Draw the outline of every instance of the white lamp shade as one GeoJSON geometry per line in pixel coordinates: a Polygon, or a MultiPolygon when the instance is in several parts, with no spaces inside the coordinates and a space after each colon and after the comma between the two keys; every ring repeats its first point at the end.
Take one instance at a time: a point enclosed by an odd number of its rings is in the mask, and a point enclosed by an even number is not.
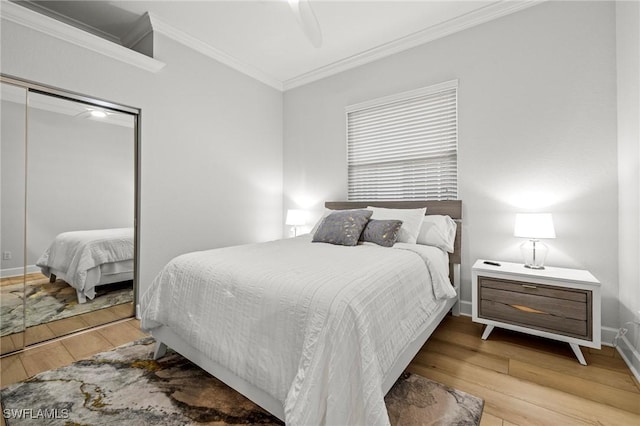
{"type": "Polygon", "coordinates": [[[555,238],[556,236],[552,218],[552,215],[548,213],[524,213],[522,214],[516,214],[516,217],[514,231],[514,236],[519,237],[536,239],[547,238],[555,238]]]}
{"type": "Polygon", "coordinates": [[[293,209],[289,209],[287,212],[286,221],[286,225],[297,226],[305,225],[307,222],[307,213],[305,210],[293,209]]]}

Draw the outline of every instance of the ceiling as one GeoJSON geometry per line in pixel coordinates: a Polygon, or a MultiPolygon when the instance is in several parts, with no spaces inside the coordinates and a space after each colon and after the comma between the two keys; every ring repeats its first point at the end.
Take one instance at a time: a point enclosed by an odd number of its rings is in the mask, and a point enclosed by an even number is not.
{"type": "Polygon", "coordinates": [[[126,1],[96,1],[18,1],[17,3],[120,44],[145,12],[165,25],[177,30],[246,66],[258,70],[266,76],[284,84],[325,69],[368,56],[378,57],[411,47],[423,41],[425,34],[446,35],[445,28],[450,27],[449,33],[461,28],[461,20],[478,23],[480,14],[495,17],[517,10],[531,1],[460,0],[364,1],[309,0],[320,26],[323,38],[321,47],[315,48],[304,34],[287,0],[229,1],[126,1]]]}

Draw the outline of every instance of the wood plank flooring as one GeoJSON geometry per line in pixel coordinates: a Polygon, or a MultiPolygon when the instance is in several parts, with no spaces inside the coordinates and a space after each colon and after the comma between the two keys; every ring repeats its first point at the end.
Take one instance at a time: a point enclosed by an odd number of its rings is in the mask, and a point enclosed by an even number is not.
{"type": "MultiPolygon", "coordinates": [[[[482,421],[482,426],[546,425],[640,425],[640,386],[615,350],[606,346],[601,350],[584,349],[588,366],[580,366],[567,344],[499,329],[494,330],[487,342],[480,339],[482,326],[474,323],[467,317],[447,317],[409,366],[409,370],[437,381],[484,398],[485,406],[482,421]]],[[[131,319],[61,339],[0,359],[0,386],[5,386],[45,370],[59,367],[144,336],[137,320],[131,319]]]]}
{"type": "Polygon", "coordinates": [[[624,362],[613,348],[605,347],[601,350],[583,349],[588,366],[579,365],[568,344],[496,328],[487,341],[481,340],[483,326],[472,322],[469,317],[447,317],[411,363],[408,370],[483,398],[485,403],[482,425],[640,425],[640,386],[624,362]]]}
{"type": "Polygon", "coordinates": [[[0,388],[16,382],[24,380],[40,372],[68,365],[75,361],[89,357],[97,353],[109,350],[128,342],[136,340],[146,336],[139,328],[139,321],[135,319],[129,319],[78,333],[36,346],[15,354],[0,358],[0,388]]]}
{"type": "Polygon", "coordinates": [[[24,275],[20,275],[9,277],[0,278],[0,287],[7,285],[11,285],[16,284],[23,283],[27,280],[34,277],[35,276],[39,275],[39,273],[32,273],[30,274],[24,275]]]}

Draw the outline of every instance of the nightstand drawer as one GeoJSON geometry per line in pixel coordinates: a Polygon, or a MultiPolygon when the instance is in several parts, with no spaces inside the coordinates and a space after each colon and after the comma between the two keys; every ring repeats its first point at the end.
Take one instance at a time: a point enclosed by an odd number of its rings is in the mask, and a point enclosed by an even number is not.
{"type": "Polygon", "coordinates": [[[534,294],[541,296],[557,299],[562,299],[586,303],[588,291],[579,289],[562,288],[554,286],[542,285],[538,285],[526,282],[512,280],[500,279],[478,276],[479,286],[486,288],[490,288],[508,291],[517,293],[534,294]]]}
{"type": "Polygon", "coordinates": [[[540,285],[516,281],[478,276],[478,317],[550,332],[583,339],[591,339],[591,292],[586,290],[564,288],[547,285],[540,285]]]}

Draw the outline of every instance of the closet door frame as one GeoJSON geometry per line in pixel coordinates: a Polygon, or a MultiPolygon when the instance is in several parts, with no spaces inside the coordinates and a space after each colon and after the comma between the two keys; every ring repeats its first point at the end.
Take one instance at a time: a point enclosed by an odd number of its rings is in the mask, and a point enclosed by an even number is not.
{"type": "MultiPolygon", "coordinates": [[[[132,116],[134,121],[134,233],[134,315],[138,315],[139,264],[140,252],[139,236],[140,212],[140,170],[141,118],[142,112],[140,108],[132,107],[87,95],[46,85],[12,76],[0,73],[0,81],[6,83],[16,86],[25,88],[27,91],[27,101],[29,92],[44,94],[97,107],[101,107],[127,114],[132,116]]],[[[27,261],[25,256],[24,274],[26,274],[27,261]]],[[[25,137],[25,144],[28,143],[28,133],[25,137]]],[[[29,346],[23,344],[23,348],[17,351],[23,350],[29,346]]],[[[26,222],[25,224],[25,239],[26,237],[26,222]]],[[[26,253],[26,239],[24,242],[26,253]]]]}
{"type": "MultiPolygon", "coordinates": [[[[11,287],[21,285],[20,297],[21,303],[15,305],[15,310],[20,310],[21,321],[16,321],[16,325],[20,323],[20,328],[2,336],[2,342],[0,346],[0,357],[24,350],[26,339],[25,333],[26,325],[26,302],[25,298],[26,282],[26,258],[27,254],[26,245],[26,154],[27,108],[28,91],[25,87],[1,80],[4,96],[4,90],[20,90],[20,121],[15,126],[9,125],[9,129],[20,130],[20,135],[16,137],[16,144],[20,144],[16,153],[20,156],[15,160],[20,170],[10,170],[17,175],[23,178],[15,187],[17,197],[13,198],[11,188],[9,188],[9,201],[5,197],[7,193],[3,193],[3,202],[15,203],[19,211],[14,219],[12,214],[8,215],[12,219],[7,219],[7,215],[3,216],[2,221],[3,229],[7,224],[11,228],[18,228],[18,223],[6,223],[5,221],[21,220],[18,232],[14,235],[17,241],[21,241],[20,248],[12,243],[8,243],[11,250],[7,250],[6,234],[0,241],[4,257],[5,250],[18,254],[22,259],[21,263],[12,263],[8,277],[3,273],[1,277],[4,282],[2,286],[11,287]]],[[[0,150],[0,157],[6,155],[4,148],[0,150]]],[[[8,150],[15,149],[10,141],[8,150]]],[[[2,121],[7,119],[3,113],[2,121]]],[[[9,319],[0,318],[1,322],[9,319]]],[[[3,102],[11,97],[7,98],[2,98],[3,102]]],[[[5,293],[5,297],[13,298],[5,293]]]]}

